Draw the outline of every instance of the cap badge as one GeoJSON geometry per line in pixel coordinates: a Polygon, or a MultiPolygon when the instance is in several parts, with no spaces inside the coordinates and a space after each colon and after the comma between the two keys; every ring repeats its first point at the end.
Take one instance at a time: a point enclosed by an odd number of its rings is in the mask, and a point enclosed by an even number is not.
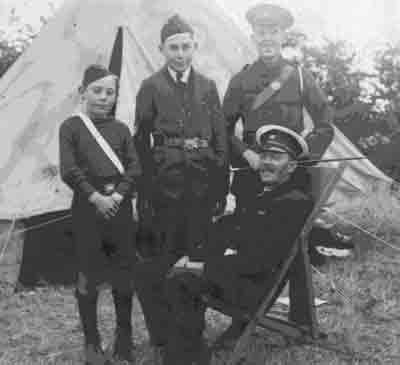
{"type": "Polygon", "coordinates": [[[281,87],[282,86],[280,82],[278,81],[273,81],[270,85],[271,88],[275,91],[279,90],[281,87]]]}

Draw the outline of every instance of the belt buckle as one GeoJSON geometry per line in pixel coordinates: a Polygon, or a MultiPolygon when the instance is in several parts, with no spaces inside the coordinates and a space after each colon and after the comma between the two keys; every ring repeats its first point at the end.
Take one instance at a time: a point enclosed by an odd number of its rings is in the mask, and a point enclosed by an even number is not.
{"type": "Polygon", "coordinates": [[[183,148],[190,151],[198,148],[199,146],[199,141],[198,137],[194,137],[196,138],[186,139],[184,139],[183,148]]]}
{"type": "Polygon", "coordinates": [[[205,139],[199,139],[199,144],[198,148],[207,148],[208,146],[208,141],[205,139]]]}
{"type": "Polygon", "coordinates": [[[104,185],[104,193],[107,195],[111,195],[115,190],[115,184],[113,183],[109,183],[104,185]]]}

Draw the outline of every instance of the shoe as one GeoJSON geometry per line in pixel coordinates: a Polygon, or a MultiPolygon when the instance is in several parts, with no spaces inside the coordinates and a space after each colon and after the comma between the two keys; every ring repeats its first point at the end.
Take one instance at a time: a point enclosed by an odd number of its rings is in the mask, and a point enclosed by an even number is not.
{"type": "Polygon", "coordinates": [[[133,347],[131,341],[131,336],[128,334],[120,334],[122,333],[117,331],[116,338],[114,345],[113,357],[115,360],[128,362],[129,364],[133,364],[134,362],[133,347]]]}

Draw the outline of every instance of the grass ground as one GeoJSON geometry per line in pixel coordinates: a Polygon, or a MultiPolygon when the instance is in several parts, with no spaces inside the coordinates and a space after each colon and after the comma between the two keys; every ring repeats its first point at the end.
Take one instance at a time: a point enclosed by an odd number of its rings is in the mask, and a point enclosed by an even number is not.
{"type": "MultiPolygon", "coordinates": [[[[333,349],[289,344],[279,336],[268,334],[265,339],[258,336],[250,344],[243,365],[259,365],[268,364],[291,365],[388,364],[395,365],[400,364],[400,252],[394,250],[374,241],[358,231],[353,231],[356,248],[352,258],[344,260],[332,260],[320,269],[322,275],[314,275],[317,296],[327,300],[329,304],[318,308],[318,317],[321,327],[337,345],[333,349]],[[329,289],[332,280],[343,292],[348,300],[329,289]]],[[[0,365],[82,364],[82,335],[72,289],[44,287],[32,292],[14,293],[11,285],[1,280],[0,292],[0,365]]],[[[347,210],[347,216],[365,228],[387,239],[395,246],[400,248],[400,206],[397,199],[382,195],[377,201],[363,199],[353,211],[347,210]]],[[[132,317],[135,329],[133,341],[136,347],[137,365],[150,365],[147,333],[139,304],[136,300],[132,317]]],[[[99,306],[100,328],[106,348],[112,349],[114,318],[111,294],[106,290],[101,295],[99,306]]],[[[208,326],[205,337],[211,342],[229,323],[230,319],[210,310],[207,314],[208,326]]],[[[213,360],[213,365],[224,365],[228,353],[219,353],[213,360]]]]}

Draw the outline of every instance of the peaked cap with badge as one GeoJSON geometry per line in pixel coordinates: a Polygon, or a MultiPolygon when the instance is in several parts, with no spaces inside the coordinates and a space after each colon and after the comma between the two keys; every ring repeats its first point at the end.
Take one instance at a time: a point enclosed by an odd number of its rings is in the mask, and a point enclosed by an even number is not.
{"type": "Polygon", "coordinates": [[[248,10],[246,14],[246,18],[250,25],[255,26],[265,25],[268,26],[278,26],[283,29],[287,29],[291,27],[294,23],[294,19],[292,15],[288,10],[281,7],[277,5],[265,3],[259,3],[248,10]]]}
{"type": "Polygon", "coordinates": [[[256,142],[257,146],[260,151],[271,151],[286,152],[295,159],[301,159],[307,157],[309,154],[309,149],[307,143],[303,137],[294,131],[282,126],[270,124],[260,127],[256,132],[256,142]]]}

